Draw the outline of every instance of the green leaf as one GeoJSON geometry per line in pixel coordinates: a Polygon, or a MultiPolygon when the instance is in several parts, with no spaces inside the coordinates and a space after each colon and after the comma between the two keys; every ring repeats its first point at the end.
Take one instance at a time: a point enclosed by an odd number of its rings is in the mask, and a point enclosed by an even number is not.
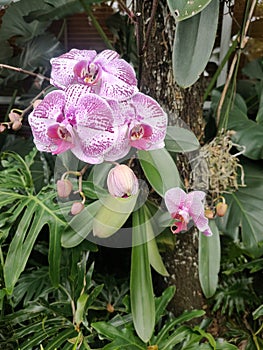
{"type": "Polygon", "coordinates": [[[165,147],[168,151],[173,152],[190,152],[199,149],[200,145],[194,133],[190,130],[176,126],[168,126],[166,135],[165,140],[165,147]]]}
{"type": "Polygon", "coordinates": [[[145,224],[145,228],[147,239],[147,244],[149,260],[150,264],[155,270],[155,271],[164,276],[169,276],[169,274],[166,269],[163,262],[160,254],[158,248],[154,234],[152,224],[149,220],[150,216],[151,216],[147,207],[145,207],[145,220],[146,218],[145,224]]]}
{"type": "Polygon", "coordinates": [[[29,14],[33,10],[48,9],[49,5],[40,0],[37,1],[33,0],[21,0],[17,2],[12,2],[10,6],[6,10],[4,15],[2,21],[0,36],[0,40],[4,41],[9,39],[14,36],[18,38],[19,42],[23,43],[30,40],[34,37],[43,33],[47,28],[50,24],[50,18],[48,21],[40,23],[39,21],[34,21],[29,24],[25,22],[24,17],[29,14]]]}
{"type": "Polygon", "coordinates": [[[85,293],[84,293],[78,298],[77,302],[77,306],[76,311],[74,317],[74,323],[78,326],[82,323],[84,316],[84,314],[86,309],[86,305],[89,295],[85,293]]]}
{"type": "Polygon", "coordinates": [[[211,1],[212,0],[197,0],[193,1],[179,0],[167,0],[168,5],[170,9],[171,13],[177,21],[181,21],[191,17],[194,16],[205,8],[211,1]]]}
{"type": "Polygon", "coordinates": [[[132,212],[135,206],[137,199],[138,195],[131,196],[127,198],[119,198],[109,195],[103,199],[101,199],[102,205],[97,212],[93,220],[93,235],[101,238],[105,238],[109,237],[118,231],[125,223],[132,212]]]}
{"type": "MultiPolygon", "coordinates": [[[[235,131],[232,137],[233,142],[239,145],[244,147],[245,150],[243,154],[251,159],[257,160],[258,159],[263,159],[263,144],[262,140],[263,134],[263,125],[259,124],[252,120],[248,118],[247,113],[247,108],[245,102],[241,96],[237,95],[232,108],[229,115],[229,119],[228,123],[227,128],[235,131]]],[[[260,115],[258,118],[261,119],[260,115]]]]}
{"type": "Polygon", "coordinates": [[[199,260],[198,267],[199,265],[199,278],[202,290],[206,298],[209,298],[213,296],[216,290],[218,282],[218,274],[220,270],[220,263],[221,253],[220,238],[218,229],[214,220],[210,220],[209,225],[213,234],[212,236],[208,237],[199,232],[199,248],[198,252],[199,260]]]}
{"type": "Polygon", "coordinates": [[[88,234],[92,231],[93,227],[93,220],[96,214],[102,205],[100,201],[96,201],[84,207],[84,209],[77,215],[71,220],[68,225],[62,233],[61,238],[61,243],[63,247],[67,248],[71,248],[76,246],[80,244],[83,240],[87,238],[88,234]]]}
{"type": "Polygon", "coordinates": [[[117,327],[113,326],[109,323],[103,322],[95,322],[97,323],[92,323],[92,327],[100,334],[101,334],[110,340],[113,340],[113,342],[107,345],[102,349],[107,350],[121,350],[125,349],[136,350],[136,349],[145,350],[145,344],[142,343],[139,338],[134,335],[132,331],[127,328],[118,329],[117,327]]]}
{"type": "Polygon", "coordinates": [[[221,231],[228,235],[242,248],[244,252],[254,257],[260,257],[263,253],[263,244],[262,229],[263,225],[262,206],[263,191],[262,174],[262,166],[253,162],[247,160],[243,165],[245,176],[245,181],[246,187],[239,187],[238,191],[231,194],[225,194],[224,196],[228,205],[228,209],[225,216],[217,219],[217,223],[221,231]]]}
{"type": "Polygon", "coordinates": [[[181,181],[179,173],[175,163],[173,159],[167,150],[165,148],[151,151],[138,151],[139,160],[145,175],[147,179],[153,188],[159,195],[164,196],[165,192],[169,189],[173,187],[181,187],[181,181]]]}
{"type": "Polygon", "coordinates": [[[169,286],[169,287],[165,289],[160,297],[155,298],[156,317],[156,323],[160,320],[163,315],[165,314],[166,308],[174,296],[176,288],[174,287],[176,286],[169,286]]]}
{"type": "Polygon", "coordinates": [[[263,80],[259,82],[255,87],[256,88],[259,100],[259,106],[258,111],[256,117],[256,122],[263,126],[263,80]]]}
{"type": "MultiPolygon", "coordinates": [[[[2,164],[4,168],[0,173],[0,207],[4,208],[8,205],[8,213],[12,213],[14,217],[10,216],[6,223],[12,226],[16,233],[13,237],[9,245],[3,268],[5,283],[5,287],[8,294],[12,294],[13,289],[21,273],[25,267],[39,233],[44,226],[48,227],[51,235],[49,256],[50,262],[50,275],[53,283],[57,285],[59,280],[60,266],[59,268],[60,252],[59,242],[60,240],[60,233],[64,228],[66,224],[60,213],[58,206],[54,202],[57,193],[50,187],[43,188],[37,195],[34,192],[33,182],[29,167],[31,166],[36,152],[32,152],[30,156],[26,157],[24,161],[21,157],[14,153],[4,153],[2,164]]],[[[8,233],[10,228],[5,231],[8,233]]]]}
{"type": "Polygon", "coordinates": [[[139,210],[133,213],[133,242],[131,264],[130,286],[131,306],[134,326],[138,335],[145,343],[148,342],[152,335],[154,330],[155,320],[155,309],[153,289],[147,244],[141,242],[146,242],[147,236],[145,221],[146,221],[145,208],[141,207],[139,210]]]}
{"type": "Polygon", "coordinates": [[[192,17],[177,24],[173,48],[173,69],[175,80],[179,86],[185,88],[190,86],[196,82],[204,70],[210,57],[213,48],[216,35],[219,11],[219,0],[212,0],[208,6],[203,11],[192,17]]]}
{"type": "Polygon", "coordinates": [[[253,317],[254,320],[258,319],[258,318],[263,316],[263,304],[261,305],[252,313],[253,317]]]}

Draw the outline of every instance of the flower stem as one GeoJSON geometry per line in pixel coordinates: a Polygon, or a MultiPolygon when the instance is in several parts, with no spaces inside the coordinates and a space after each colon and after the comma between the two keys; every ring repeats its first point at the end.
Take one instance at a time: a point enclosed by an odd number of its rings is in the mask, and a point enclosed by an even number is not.
{"type": "Polygon", "coordinates": [[[22,73],[30,75],[38,78],[42,80],[46,80],[50,81],[50,78],[47,77],[41,74],[32,72],[33,71],[30,71],[20,68],[4,64],[0,64],[0,68],[3,68],[16,71],[20,73],[22,73]]]}

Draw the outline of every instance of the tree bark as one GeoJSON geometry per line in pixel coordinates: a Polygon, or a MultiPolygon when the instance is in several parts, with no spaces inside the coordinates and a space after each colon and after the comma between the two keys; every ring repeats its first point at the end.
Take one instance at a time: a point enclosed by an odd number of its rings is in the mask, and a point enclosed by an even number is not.
{"type": "MultiPolygon", "coordinates": [[[[189,128],[193,131],[199,140],[203,138],[204,123],[202,109],[203,111],[203,102],[202,98],[204,91],[204,86],[202,79],[190,88],[184,90],[175,83],[172,70],[172,51],[175,29],[175,22],[173,18],[170,14],[169,9],[165,0],[160,0],[158,6],[155,19],[146,49],[141,59],[141,68],[140,87],[141,91],[155,98],[162,106],[169,116],[169,125],[186,123],[189,128]]],[[[174,251],[165,253],[163,257],[165,264],[170,275],[165,281],[166,285],[176,285],[176,293],[173,302],[171,303],[172,311],[177,315],[181,314],[184,310],[201,309],[205,302],[202,294],[198,276],[198,234],[194,228],[186,233],[177,235],[176,240],[176,245],[174,251]]],[[[190,169],[186,158],[182,154],[179,158],[177,166],[185,184],[189,184],[190,169]]],[[[143,1],[142,18],[142,23],[149,23],[152,5],[153,1],[143,1]]],[[[145,39],[146,28],[142,34],[145,39]]]]}

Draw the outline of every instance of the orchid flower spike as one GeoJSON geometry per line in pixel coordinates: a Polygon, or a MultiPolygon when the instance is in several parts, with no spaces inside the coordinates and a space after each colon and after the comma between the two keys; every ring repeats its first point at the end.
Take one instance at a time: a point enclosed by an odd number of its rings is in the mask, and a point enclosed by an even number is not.
{"type": "Polygon", "coordinates": [[[110,50],[105,50],[97,54],[97,52],[93,50],[83,50],[73,49],[68,52],[58,57],[51,59],[52,70],[51,71],[51,83],[55,86],[63,90],[73,84],[82,84],[88,87],[90,92],[100,95],[102,98],[121,101],[131,97],[138,91],[137,85],[137,81],[134,69],[129,63],[119,57],[117,52],[110,50]]]}
{"type": "Polygon", "coordinates": [[[171,231],[175,234],[187,230],[187,226],[191,219],[192,219],[195,225],[203,234],[211,237],[212,233],[208,224],[208,219],[205,217],[203,200],[205,196],[205,192],[201,191],[193,191],[187,194],[181,188],[177,187],[170,189],[166,192],[164,197],[166,206],[172,217],[174,221],[171,227],[171,231]]]}

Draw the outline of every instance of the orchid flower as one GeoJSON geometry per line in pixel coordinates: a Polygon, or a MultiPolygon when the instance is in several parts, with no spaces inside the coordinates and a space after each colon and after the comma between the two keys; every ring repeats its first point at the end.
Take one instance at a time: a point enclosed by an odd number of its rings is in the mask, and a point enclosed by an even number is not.
{"type": "Polygon", "coordinates": [[[114,116],[112,111],[106,100],[93,93],[85,93],[86,88],[79,85],[72,85],[66,92],[62,91],[53,91],[45,96],[44,100],[39,104],[29,116],[29,122],[31,126],[36,146],[40,151],[52,152],[54,154],[58,154],[70,149],[77,158],[88,163],[95,164],[100,163],[104,161],[104,154],[112,148],[118,136],[118,128],[114,127],[114,116]]]}
{"type": "Polygon", "coordinates": [[[142,93],[138,93],[128,100],[120,102],[114,101],[108,101],[115,115],[115,120],[118,125],[119,132],[118,141],[106,155],[106,160],[111,160],[112,155],[116,156],[118,154],[120,158],[127,154],[132,146],[133,147],[142,150],[152,150],[164,147],[164,139],[166,134],[167,122],[167,115],[156,101],[150,97],[142,93]]]}
{"type": "Polygon", "coordinates": [[[203,234],[211,237],[212,233],[208,224],[208,220],[204,214],[204,207],[203,200],[205,196],[205,192],[201,191],[193,191],[187,194],[180,188],[176,187],[170,189],[166,192],[164,197],[166,206],[172,217],[174,221],[171,227],[171,231],[175,234],[187,230],[187,226],[191,219],[192,219],[195,225],[203,234]]]}
{"type": "Polygon", "coordinates": [[[98,54],[93,50],[82,50],[72,49],[67,53],[55,58],[51,59],[52,70],[51,71],[51,83],[64,91],[70,84],[83,84],[89,88],[89,92],[97,94],[103,98],[121,101],[131,97],[138,91],[135,72],[131,65],[124,60],[119,58],[119,54],[111,50],[105,50],[98,54]]]}

